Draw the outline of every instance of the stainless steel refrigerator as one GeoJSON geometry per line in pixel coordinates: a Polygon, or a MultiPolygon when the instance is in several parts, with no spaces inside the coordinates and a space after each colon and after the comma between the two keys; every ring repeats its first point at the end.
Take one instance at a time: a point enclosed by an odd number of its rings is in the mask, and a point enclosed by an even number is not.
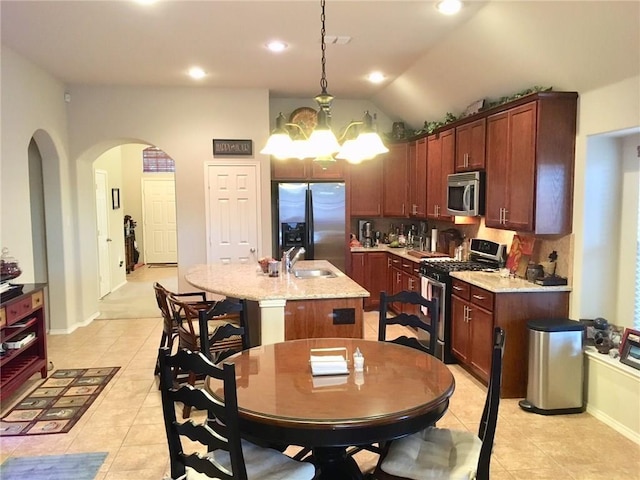
{"type": "Polygon", "coordinates": [[[274,235],[274,258],[281,258],[283,250],[293,247],[304,247],[306,251],[304,258],[308,260],[326,260],[344,272],[345,268],[345,219],[346,211],[344,182],[315,182],[311,183],[273,182],[273,193],[275,198],[273,215],[274,221],[273,229],[274,235]]]}

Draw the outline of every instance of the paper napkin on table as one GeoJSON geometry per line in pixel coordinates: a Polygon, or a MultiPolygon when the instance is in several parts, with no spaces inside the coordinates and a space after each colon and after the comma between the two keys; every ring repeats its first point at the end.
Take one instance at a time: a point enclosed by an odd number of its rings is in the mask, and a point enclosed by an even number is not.
{"type": "Polygon", "coordinates": [[[347,362],[344,356],[338,355],[320,355],[322,356],[311,355],[310,360],[312,375],[325,375],[348,374],[347,362]]]}

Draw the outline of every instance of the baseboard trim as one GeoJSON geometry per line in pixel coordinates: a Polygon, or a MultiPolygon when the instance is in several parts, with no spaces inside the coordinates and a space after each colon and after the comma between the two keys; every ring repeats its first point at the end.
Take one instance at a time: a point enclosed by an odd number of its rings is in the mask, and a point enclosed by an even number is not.
{"type": "Polygon", "coordinates": [[[83,322],[77,323],[70,327],[65,329],[50,329],[48,333],[51,335],[57,335],[70,334],[74,332],[78,328],[86,326],[90,324],[99,316],[100,312],[96,312],[83,322]]]}
{"type": "Polygon", "coordinates": [[[602,411],[594,407],[587,405],[587,412],[596,418],[612,428],[637,444],[640,445],[640,433],[634,431],[629,428],[623,424],[614,419],[610,416],[602,411]]]}

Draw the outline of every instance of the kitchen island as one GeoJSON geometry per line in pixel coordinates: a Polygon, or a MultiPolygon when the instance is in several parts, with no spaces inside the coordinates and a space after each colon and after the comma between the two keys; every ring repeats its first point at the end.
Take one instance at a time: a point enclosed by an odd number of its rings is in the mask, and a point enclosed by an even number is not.
{"type": "Polygon", "coordinates": [[[197,265],[189,269],[184,279],[196,288],[216,294],[246,300],[251,345],[270,344],[292,339],[337,337],[352,338],[363,338],[363,299],[369,296],[369,292],[363,288],[330,263],[323,260],[298,261],[294,266],[293,271],[322,270],[332,273],[331,277],[298,278],[292,273],[286,274],[281,271],[279,277],[270,277],[262,272],[258,264],[215,264],[197,265]]]}

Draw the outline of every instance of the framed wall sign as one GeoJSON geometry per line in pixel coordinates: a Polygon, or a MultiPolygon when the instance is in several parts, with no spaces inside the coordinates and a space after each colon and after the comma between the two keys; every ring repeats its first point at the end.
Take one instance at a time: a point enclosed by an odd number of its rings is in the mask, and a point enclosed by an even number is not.
{"type": "Polygon", "coordinates": [[[624,333],[623,339],[621,343],[620,356],[620,362],[639,370],[640,370],[640,331],[627,328],[624,333]]]}
{"type": "Polygon", "coordinates": [[[120,207],[120,189],[118,188],[112,188],[112,209],[119,209],[120,207]]]}
{"type": "Polygon", "coordinates": [[[242,140],[230,139],[213,139],[213,156],[249,156],[253,155],[252,146],[252,140],[248,140],[240,139],[242,140]]]}

